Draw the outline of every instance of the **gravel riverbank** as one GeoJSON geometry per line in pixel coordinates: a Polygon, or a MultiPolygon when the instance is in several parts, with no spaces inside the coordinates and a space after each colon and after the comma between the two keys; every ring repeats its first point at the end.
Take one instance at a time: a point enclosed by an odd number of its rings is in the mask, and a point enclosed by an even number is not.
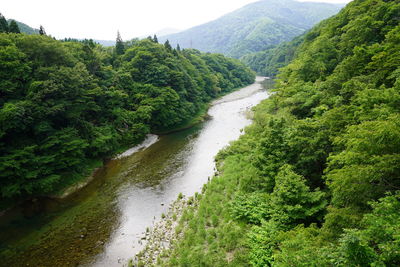
{"type": "Polygon", "coordinates": [[[196,193],[195,196],[187,198],[180,194],[177,199],[170,206],[167,213],[162,215],[161,220],[154,223],[152,227],[147,229],[143,234],[143,236],[139,242],[145,242],[146,244],[143,250],[137,254],[134,258],[129,261],[128,266],[137,267],[160,266],[163,260],[168,258],[168,251],[173,249],[174,243],[181,238],[183,231],[177,231],[177,226],[178,226],[183,213],[186,208],[190,206],[197,206],[200,194],[196,193]]]}

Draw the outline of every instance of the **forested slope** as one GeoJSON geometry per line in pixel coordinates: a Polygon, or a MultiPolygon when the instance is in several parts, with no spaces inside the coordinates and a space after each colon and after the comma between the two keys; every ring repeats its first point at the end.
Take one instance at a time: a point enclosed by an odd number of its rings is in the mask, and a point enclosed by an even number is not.
{"type": "Polygon", "coordinates": [[[220,173],[205,186],[197,206],[191,206],[185,211],[176,232],[184,234],[182,240],[176,243],[172,252],[167,252],[162,266],[387,266],[400,266],[400,109],[400,1],[366,0],[355,0],[337,15],[323,22],[305,35],[304,40],[297,50],[295,59],[287,66],[282,69],[271,97],[256,108],[253,125],[246,129],[246,134],[220,153],[217,159],[220,173]]]}
{"type": "Polygon", "coordinates": [[[75,181],[89,168],[102,160],[111,156],[120,149],[139,142],[147,133],[177,126],[192,118],[202,109],[209,100],[221,94],[250,83],[254,81],[254,74],[237,60],[229,59],[217,54],[203,54],[195,50],[173,50],[169,44],[162,45],[151,39],[123,43],[119,41],[116,48],[105,48],[91,41],[75,42],[65,42],[57,41],[48,36],[2,33],[0,40],[0,200],[17,199],[49,194],[75,181]]]}
{"type": "Polygon", "coordinates": [[[294,58],[299,45],[304,41],[305,34],[297,37],[290,41],[281,43],[275,46],[272,46],[262,51],[254,53],[247,54],[241,57],[240,60],[261,76],[271,77],[275,77],[279,73],[279,69],[289,64],[294,58]]]}
{"type": "Polygon", "coordinates": [[[257,2],[252,3],[212,21],[189,29],[178,33],[161,37],[160,40],[169,40],[173,46],[179,45],[185,48],[195,48],[207,52],[214,52],[221,53],[238,58],[246,54],[263,50],[272,45],[276,45],[284,41],[289,41],[322,20],[337,13],[343,5],[338,5],[323,3],[300,2],[292,0],[262,0],[257,2]]]}
{"type": "MultiPolygon", "coordinates": [[[[39,34],[39,30],[35,28],[33,28],[26,24],[18,21],[16,21],[17,24],[21,32],[21,33],[32,34],[39,34]]],[[[11,20],[10,19],[6,20],[10,23],[11,20]]]]}

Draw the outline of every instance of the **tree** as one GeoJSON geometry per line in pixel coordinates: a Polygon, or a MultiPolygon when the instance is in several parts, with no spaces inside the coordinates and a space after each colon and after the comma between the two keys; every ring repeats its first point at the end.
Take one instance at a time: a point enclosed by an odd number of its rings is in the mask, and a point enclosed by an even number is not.
{"type": "Polygon", "coordinates": [[[181,51],[180,45],[178,43],[176,49],[177,51],[181,51]]]}
{"type": "Polygon", "coordinates": [[[275,221],[287,224],[290,224],[294,222],[304,222],[310,218],[317,217],[325,207],[327,203],[324,198],[325,194],[318,190],[312,192],[306,184],[306,180],[301,176],[295,173],[290,165],[283,165],[275,179],[276,184],[270,200],[270,210],[271,218],[275,221]]]}
{"type": "Polygon", "coordinates": [[[39,33],[41,35],[46,35],[46,33],[44,27],[41,25],[40,24],[39,33]]]}
{"type": "Polygon", "coordinates": [[[153,41],[156,43],[158,43],[158,39],[156,35],[157,34],[154,34],[153,41]]]}
{"type": "Polygon", "coordinates": [[[125,49],[125,47],[119,31],[117,32],[116,45],[115,50],[117,55],[122,55],[124,53],[125,49]]]}
{"type": "Polygon", "coordinates": [[[172,48],[169,42],[169,40],[167,40],[164,44],[165,48],[169,51],[172,51],[172,48]]]}
{"type": "Polygon", "coordinates": [[[4,16],[0,13],[0,33],[4,32],[8,32],[9,31],[8,26],[7,20],[6,20],[4,16]]]}
{"type": "Polygon", "coordinates": [[[9,32],[12,33],[20,33],[20,30],[15,20],[11,20],[9,26],[9,32]]]}

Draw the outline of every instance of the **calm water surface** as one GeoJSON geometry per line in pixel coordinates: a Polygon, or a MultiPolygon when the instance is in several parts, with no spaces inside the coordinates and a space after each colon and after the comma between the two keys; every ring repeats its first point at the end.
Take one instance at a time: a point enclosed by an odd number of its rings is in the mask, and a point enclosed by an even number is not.
{"type": "Polygon", "coordinates": [[[154,221],[160,219],[162,213],[166,212],[170,203],[175,200],[180,192],[189,196],[200,190],[202,186],[214,172],[214,158],[218,151],[240,136],[241,130],[252,122],[246,116],[247,111],[268,96],[259,82],[263,80],[259,76],[256,83],[226,96],[214,102],[209,111],[211,119],[202,124],[187,130],[157,138],[150,135],[146,148],[131,155],[127,153],[122,157],[112,160],[96,173],[95,180],[81,191],[64,200],[43,199],[31,204],[42,211],[40,215],[28,216],[23,207],[0,219],[1,234],[0,241],[0,255],[9,266],[122,266],[144,246],[138,243],[147,227],[151,227],[154,221]]]}

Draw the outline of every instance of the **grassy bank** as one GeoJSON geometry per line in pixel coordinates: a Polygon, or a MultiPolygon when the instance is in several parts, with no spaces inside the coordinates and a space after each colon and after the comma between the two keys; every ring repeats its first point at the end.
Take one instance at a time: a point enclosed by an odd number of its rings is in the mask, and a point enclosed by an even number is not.
{"type": "Polygon", "coordinates": [[[400,185],[400,112],[398,103],[400,99],[399,52],[400,28],[397,16],[400,4],[395,1],[355,0],[348,5],[337,15],[319,24],[307,33],[303,42],[297,50],[295,59],[287,66],[281,69],[273,94],[256,108],[253,124],[246,129],[246,134],[219,153],[217,158],[220,174],[212,179],[196,209],[186,209],[181,217],[183,236],[166,255],[170,256],[160,260],[159,266],[368,266],[400,266],[400,195],[399,191],[400,185]],[[373,32],[362,30],[369,29],[370,25],[376,25],[373,32]]]}
{"type": "Polygon", "coordinates": [[[149,243],[146,247],[137,257],[134,266],[233,266],[245,266],[246,261],[243,244],[243,235],[249,226],[233,221],[227,203],[230,203],[238,188],[241,176],[246,169],[242,159],[238,157],[219,164],[218,169],[223,172],[218,174],[208,183],[203,186],[202,194],[197,194],[186,202],[177,213],[173,207],[167,216],[158,224],[153,227],[153,231],[149,235],[149,243]],[[169,243],[167,247],[162,245],[167,239],[169,243]]]}
{"type": "MultiPolygon", "coordinates": [[[[182,200],[173,203],[167,215],[146,234],[148,243],[142,252],[131,262],[131,266],[246,266],[246,249],[243,243],[243,234],[248,231],[249,226],[233,219],[229,205],[240,187],[240,179],[250,170],[246,154],[238,154],[233,157],[225,158],[223,150],[217,158],[217,170],[211,180],[203,186],[201,193],[197,193],[186,201],[182,200]],[[180,208],[177,212],[176,203],[180,208]]],[[[264,88],[271,88],[271,81],[262,82],[264,88]]],[[[240,144],[247,136],[243,136],[234,144],[240,144]]],[[[251,131],[251,125],[246,131],[251,131]]]]}

